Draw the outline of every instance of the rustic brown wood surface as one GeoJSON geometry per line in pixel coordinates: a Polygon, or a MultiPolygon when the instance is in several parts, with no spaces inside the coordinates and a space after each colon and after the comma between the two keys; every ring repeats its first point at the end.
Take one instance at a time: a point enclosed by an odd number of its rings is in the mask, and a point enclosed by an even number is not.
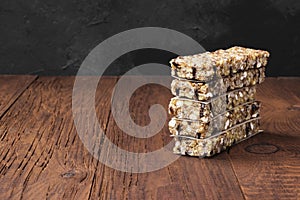
{"type": "Polygon", "coordinates": [[[26,76],[6,75],[1,75],[0,78],[0,93],[1,91],[0,100],[0,118],[16,100],[29,85],[35,80],[36,76],[26,76]]]}
{"type": "MultiPolygon", "coordinates": [[[[140,173],[121,172],[104,165],[91,155],[84,146],[78,135],[73,122],[72,111],[72,91],[75,77],[36,77],[12,76],[0,76],[1,99],[0,116],[0,199],[258,199],[300,199],[300,78],[268,78],[266,82],[259,86],[257,98],[263,102],[262,117],[262,128],[266,131],[233,147],[229,152],[224,152],[212,158],[202,159],[187,157],[181,157],[170,165],[154,172],[140,173]]],[[[166,121],[164,128],[157,134],[151,138],[141,139],[130,136],[123,132],[117,125],[111,112],[111,99],[114,85],[118,79],[114,77],[101,78],[96,94],[96,111],[98,120],[107,137],[122,149],[135,152],[150,152],[158,149],[170,142],[166,121]]],[[[130,101],[130,114],[135,123],[144,126],[150,123],[148,112],[151,105],[158,103],[166,108],[171,95],[167,89],[157,85],[148,85],[140,88],[130,97],[123,97],[130,101]]],[[[106,159],[113,157],[113,152],[105,152],[106,159]]]]}
{"type": "Polygon", "coordinates": [[[300,78],[270,78],[259,87],[257,98],[263,102],[261,127],[264,131],[263,133],[234,147],[229,155],[233,167],[246,199],[300,199],[300,78]]]}

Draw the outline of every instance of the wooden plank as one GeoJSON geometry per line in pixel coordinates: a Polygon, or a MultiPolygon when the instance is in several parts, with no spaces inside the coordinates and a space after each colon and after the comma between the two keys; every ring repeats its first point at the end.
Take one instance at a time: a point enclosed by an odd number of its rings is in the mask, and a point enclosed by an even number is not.
{"type": "Polygon", "coordinates": [[[36,78],[36,76],[28,76],[8,75],[0,75],[0,89],[1,93],[0,98],[0,119],[3,115],[22,93],[36,78]]]}
{"type": "MultiPolygon", "coordinates": [[[[0,123],[0,199],[88,199],[98,161],[92,157],[84,147],[76,132],[73,122],[71,106],[72,104],[72,92],[74,77],[41,77],[28,88],[6,114],[0,123]]],[[[109,104],[112,88],[116,80],[115,78],[105,78],[100,81],[101,87],[97,92],[96,102],[106,102],[106,104],[99,103],[98,108],[100,113],[99,118],[103,123],[101,125],[105,130],[110,110],[109,104]]],[[[99,174],[100,179],[105,175],[99,174]]],[[[101,170],[99,166],[97,170],[101,170]]]]}
{"type": "Polygon", "coordinates": [[[257,98],[263,102],[262,114],[262,120],[261,128],[264,129],[264,133],[258,135],[234,147],[230,152],[229,156],[235,172],[240,184],[246,199],[300,199],[300,121],[300,78],[270,78],[258,88],[258,94],[257,98]]]}
{"type": "MultiPolygon", "coordinates": [[[[97,169],[91,193],[91,199],[244,199],[226,153],[210,159],[205,159],[201,160],[197,158],[185,157],[180,158],[170,165],[159,170],[147,173],[140,173],[122,172],[106,167],[97,169]],[[104,179],[100,174],[105,174],[104,179]]],[[[133,152],[150,152],[161,148],[165,145],[169,143],[170,139],[166,121],[165,125],[161,131],[154,136],[146,139],[141,139],[130,136],[121,130],[117,125],[111,114],[106,134],[108,138],[122,149],[133,152]]],[[[150,118],[148,114],[150,106],[157,103],[162,105],[166,111],[170,99],[172,96],[170,91],[158,85],[147,85],[140,88],[131,96],[130,105],[131,116],[137,124],[144,126],[150,124],[150,118]]],[[[116,159],[116,157],[110,156],[107,152],[109,159],[116,159]]],[[[123,112],[126,108],[122,107],[119,112],[123,112]]],[[[124,98],[129,99],[126,95],[124,98]]]]}

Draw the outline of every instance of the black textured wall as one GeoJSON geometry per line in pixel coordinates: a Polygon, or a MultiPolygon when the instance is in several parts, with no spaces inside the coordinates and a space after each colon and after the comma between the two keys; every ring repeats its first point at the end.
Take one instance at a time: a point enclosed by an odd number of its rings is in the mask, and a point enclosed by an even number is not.
{"type": "MultiPolygon", "coordinates": [[[[82,61],[91,49],[108,37],[125,30],[139,27],[150,26],[166,27],[180,31],[194,38],[208,50],[212,50],[237,45],[265,49],[271,51],[272,57],[267,72],[268,76],[281,76],[285,75],[300,76],[300,63],[299,59],[300,53],[300,0],[165,0],[75,0],[0,0],[0,73],[17,74],[64,75],[75,74],[82,61]]],[[[170,53],[154,50],[140,50],[123,56],[111,67],[107,73],[112,74],[121,74],[134,65],[155,61],[163,63],[167,63],[170,58],[174,56],[170,53]]]]}

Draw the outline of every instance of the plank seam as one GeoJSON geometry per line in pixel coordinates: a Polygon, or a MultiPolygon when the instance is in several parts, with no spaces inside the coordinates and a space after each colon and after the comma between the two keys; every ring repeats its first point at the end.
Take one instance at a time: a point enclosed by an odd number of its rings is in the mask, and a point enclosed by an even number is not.
{"type": "Polygon", "coordinates": [[[246,200],[246,198],[243,190],[239,180],[238,178],[234,167],[230,156],[228,152],[226,152],[228,159],[230,162],[231,167],[234,175],[236,179],[241,192],[243,196],[244,200],[246,200]]]}
{"type": "Polygon", "coordinates": [[[0,121],[10,109],[17,101],[32,84],[38,79],[38,76],[37,76],[26,86],[12,102],[7,108],[0,116],[0,121]]]}
{"type": "MultiPolygon", "coordinates": [[[[92,182],[89,193],[88,198],[89,199],[93,198],[92,197],[93,187],[95,183],[96,177],[96,172],[98,171],[99,161],[98,159],[97,162],[93,176],[92,182]]],[[[109,121],[111,114],[111,108],[110,108],[107,120],[105,127],[104,133],[108,128],[108,126],[110,122],[110,119],[109,121]]],[[[103,180],[102,178],[100,185],[101,189],[100,188],[100,192],[103,187],[103,180]]],[[[119,78],[118,76],[115,80],[115,85],[119,79],[119,78]]],[[[103,175],[105,171],[105,167],[103,167],[103,175]]]]}

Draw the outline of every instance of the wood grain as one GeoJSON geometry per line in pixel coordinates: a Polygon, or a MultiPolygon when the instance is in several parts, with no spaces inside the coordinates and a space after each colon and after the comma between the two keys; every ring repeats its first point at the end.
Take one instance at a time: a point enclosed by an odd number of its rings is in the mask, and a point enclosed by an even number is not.
{"type": "MultiPolygon", "coordinates": [[[[100,168],[96,173],[96,180],[93,186],[91,195],[92,199],[188,199],[226,199],[229,197],[233,199],[243,199],[242,193],[239,186],[228,159],[225,154],[211,159],[199,160],[198,158],[182,157],[168,166],[153,172],[137,174],[138,173],[122,172],[105,167],[105,172],[100,168]],[[101,180],[101,176],[104,172],[106,178],[101,180]]],[[[119,128],[111,114],[106,135],[110,140],[125,150],[133,152],[150,152],[161,148],[170,141],[169,133],[166,122],[162,130],[152,137],[145,139],[139,139],[128,135],[119,128]]],[[[161,104],[166,110],[170,99],[172,96],[170,91],[158,85],[147,85],[138,89],[131,97],[130,106],[131,115],[136,123],[142,126],[148,125],[150,121],[148,114],[150,106],[157,103],[161,104]]],[[[156,162],[163,158],[158,157],[156,162]]],[[[126,108],[120,108],[121,111],[126,108]]],[[[125,96],[124,98],[130,98],[125,96]]]]}
{"type": "Polygon", "coordinates": [[[270,78],[258,88],[258,93],[257,98],[262,101],[262,123],[261,127],[265,132],[232,148],[229,156],[238,179],[246,199],[300,199],[300,111],[299,107],[300,103],[300,78],[270,78]]]}
{"type": "MultiPolygon", "coordinates": [[[[233,147],[229,153],[224,152],[214,157],[207,159],[192,158],[183,156],[168,166],[156,171],[145,173],[122,172],[103,165],[87,151],[79,137],[73,122],[72,111],[72,93],[74,77],[41,77],[32,83],[25,91],[20,93],[18,97],[1,118],[0,125],[0,199],[239,199],[299,199],[300,178],[299,121],[300,79],[275,78],[267,79],[265,83],[259,87],[257,98],[263,102],[262,117],[262,127],[265,132],[233,147]]],[[[171,141],[166,121],[162,130],[152,137],[146,139],[134,138],[119,128],[111,112],[111,100],[114,85],[117,81],[117,77],[108,77],[102,79],[96,93],[95,105],[98,120],[110,140],[124,150],[135,152],[149,152],[159,149],[171,141]]],[[[149,109],[153,104],[160,104],[166,109],[171,96],[169,90],[158,85],[150,84],[137,89],[132,96],[127,96],[123,98],[129,100],[130,114],[135,123],[144,126],[150,124],[149,109]]],[[[113,160],[121,166],[127,164],[126,160],[117,160],[110,148],[100,152],[106,160],[113,160]]],[[[24,86],[20,84],[19,88],[15,87],[14,91],[19,90],[24,86]]],[[[124,105],[120,102],[121,107],[120,112],[125,109],[124,105]]],[[[97,141],[94,137],[92,142],[97,141]]]]}
{"type": "MultiPolygon", "coordinates": [[[[42,77],[32,84],[6,114],[1,121],[0,126],[0,199],[88,199],[90,192],[90,188],[94,179],[94,172],[98,165],[98,161],[91,156],[84,147],[78,136],[73,123],[71,107],[72,90],[74,78],[66,77],[42,77]]],[[[109,99],[115,79],[102,79],[103,87],[97,93],[96,101],[101,102],[110,102],[109,99]]],[[[107,123],[109,113],[109,106],[102,104],[100,120],[107,123]]]]}
{"type": "Polygon", "coordinates": [[[0,119],[3,115],[22,93],[36,78],[36,76],[26,76],[6,75],[1,75],[0,78],[0,93],[1,91],[0,100],[0,119]]]}

